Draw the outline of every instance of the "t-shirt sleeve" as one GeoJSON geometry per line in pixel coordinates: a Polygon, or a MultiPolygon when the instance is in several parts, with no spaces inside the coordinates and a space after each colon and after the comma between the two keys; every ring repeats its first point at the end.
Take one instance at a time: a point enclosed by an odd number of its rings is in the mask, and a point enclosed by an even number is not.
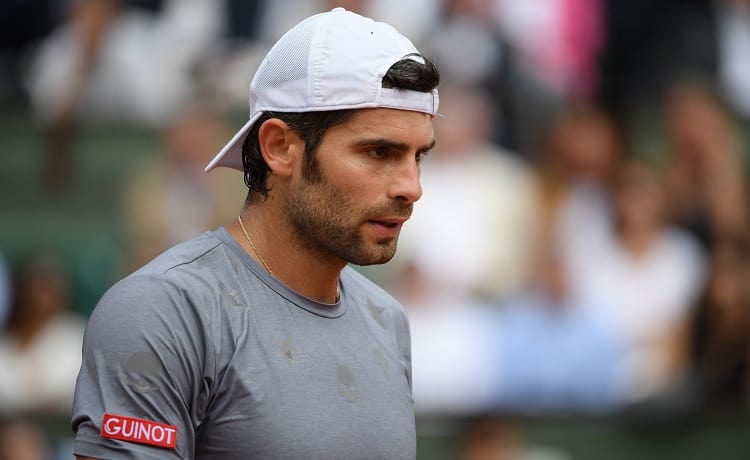
{"type": "Polygon", "coordinates": [[[82,363],[76,385],[71,427],[75,433],[74,454],[96,458],[183,459],[193,458],[196,432],[204,415],[213,381],[213,362],[211,348],[207,340],[209,324],[194,300],[175,283],[163,276],[135,274],[112,287],[102,298],[90,317],[84,337],[82,363]]]}

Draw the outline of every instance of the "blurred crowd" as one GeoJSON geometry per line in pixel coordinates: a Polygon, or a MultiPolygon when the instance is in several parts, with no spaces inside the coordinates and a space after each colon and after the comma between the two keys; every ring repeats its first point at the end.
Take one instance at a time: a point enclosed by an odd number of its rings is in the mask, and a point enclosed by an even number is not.
{"type": "MultiPolygon", "coordinates": [[[[418,416],[477,417],[466,437],[465,459],[542,458],[523,453],[506,417],[546,414],[592,416],[659,412],[677,417],[719,406],[747,409],[750,398],[750,195],[748,187],[750,120],[750,0],[357,0],[343,1],[313,0],[18,0],[6,5],[0,24],[0,98],[27,110],[40,128],[42,148],[40,183],[61,194],[75,181],[75,140],[83,127],[112,123],[150,128],[159,133],[158,151],[131,169],[115,204],[123,222],[123,274],[133,270],[167,247],[227,222],[240,211],[245,193],[241,175],[230,170],[203,174],[204,165],[232,134],[231,115],[246,113],[248,80],[271,44],[289,27],[310,14],[340,5],[396,26],[442,69],[440,113],[434,122],[438,144],[421,169],[424,194],[401,237],[396,258],[386,266],[361,268],[407,306],[412,326],[414,398],[418,416]]],[[[0,263],[0,440],[0,460],[54,458],[56,448],[40,449],[38,426],[26,422],[42,416],[67,417],[80,358],[85,308],[71,306],[69,274],[57,254],[41,249],[19,264],[0,263]]],[[[561,453],[547,452],[545,458],[567,458],[561,453]]]]}

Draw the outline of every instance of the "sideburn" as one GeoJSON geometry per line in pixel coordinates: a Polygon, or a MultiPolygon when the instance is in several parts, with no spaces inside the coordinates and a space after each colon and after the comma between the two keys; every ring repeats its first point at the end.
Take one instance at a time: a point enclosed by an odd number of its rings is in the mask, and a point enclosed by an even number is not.
{"type": "Polygon", "coordinates": [[[298,133],[305,143],[305,150],[302,168],[303,178],[310,183],[319,183],[325,181],[325,176],[322,171],[317,156],[317,151],[327,132],[332,127],[338,125],[347,121],[354,115],[355,111],[350,109],[294,114],[287,114],[283,117],[279,117],[295,131],[298,133]]]}
{"type": "Polygon", "coordinates": [[[316,150],[310,150],[306,148],[302,168],[302,177],[309,183],[318,184],[325,181],[325,176],[320,167],[320,163],[319,163],[316,150]]]}

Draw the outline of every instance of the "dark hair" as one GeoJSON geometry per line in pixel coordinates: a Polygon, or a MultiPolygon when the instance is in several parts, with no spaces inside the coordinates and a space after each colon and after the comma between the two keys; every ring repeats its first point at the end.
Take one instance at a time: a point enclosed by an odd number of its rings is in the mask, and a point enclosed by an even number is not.
{"type": "MultiPolygon", "coordinates": [[[[307,178],[320,179],[320,174],[315,157],[315,153],[325,133],[329,128],[347,121],[353,114],[353,109],[297,113],[281,112],[264,112],[254,124],[248,133],[242,145],[242,157],[245,183],[249,189],[246,202],[252,202],[258,194],[267,197],[269,190],[266,180],[270,170],[261,153],[258,136],[259,130],[264,122],[273,118],[281,119],[305,141],[305,156],[303,166],[303,173],[307,178]]],[[[429,92],[438,86],[440,79],[439,71],[434,63],[419,55],[414,54],[394,63],[383,78],[383,87],[405,89],[422,92],[429,92]],[[411,58],[411,56],[420,58],[421,62],[411,58]]]]}

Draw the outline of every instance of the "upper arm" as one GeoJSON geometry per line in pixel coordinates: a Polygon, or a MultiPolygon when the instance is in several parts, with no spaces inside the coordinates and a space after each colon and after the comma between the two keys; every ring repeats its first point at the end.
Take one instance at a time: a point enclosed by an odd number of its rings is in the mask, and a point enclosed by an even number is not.
{"type": "MultiPolygon", "coordinates": [[[[91,456],[107,458],[116,452],[120,455],[125,451],[134,458],[192,458],[194,446],[194,421],[200,419],[202,378],[206,357],[203,326],[183,292],[163,280],[142,277],[119,283],[105,295],[95,309],[88,323],[84,339],[82,364],[76,386],[72,423],[76,436],[74,453],[80,457],[91,456]],[[176,429],[176,446],[172,448],[155,447],[147,444],[101,436],[104,414],[112,414],[122,420],[131,418],[168,425],[176,429]]],[[[135,431],[134,425],[110,424],[110,434],[120,435],[135,431]]]]}

